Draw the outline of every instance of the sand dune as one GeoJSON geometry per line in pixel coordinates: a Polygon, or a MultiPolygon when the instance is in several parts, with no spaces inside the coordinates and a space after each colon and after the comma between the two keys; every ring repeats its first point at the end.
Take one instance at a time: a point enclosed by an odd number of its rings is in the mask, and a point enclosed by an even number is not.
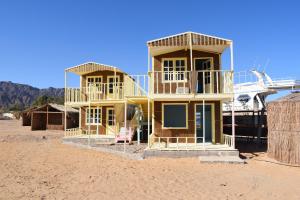
{"type": "MultiPolygon", "coordinates": [[[[251,159],[246,165],[223,164],[200,164],[197,159],[173,159],[153,158],[141,161],[129,160],[110,154],[72,147],[61,143],[62,131],[29,131],[29,127],[22,127],[18,121],[0,121],[0,199],[130,199],[250,199],[300,199],[300,169],[251,159]],[[41,138],[46,135],[46,139],[41,138]]],[[[265,159],[266,154],[261,154],[256,158],[265,159]]]]}

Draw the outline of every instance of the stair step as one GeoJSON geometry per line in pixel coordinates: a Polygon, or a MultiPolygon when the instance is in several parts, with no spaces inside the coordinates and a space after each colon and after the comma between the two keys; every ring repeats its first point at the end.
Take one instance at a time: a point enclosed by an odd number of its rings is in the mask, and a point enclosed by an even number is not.
{"type": "Polygon", "coordinates": [[[172,151],[154,150],[148,149],[144,151],[144,156],[145,158],[150,157],[169,157],[173,158],[188,157],[210,156],[220,156],[218,157],[225,156],[234,156],[238,157],[239,155],[239,151],[237,150],[187,150],[189,151],[182,150],[176,151],[172,151]]]}
{"type": "Polygon", "coordinates": [[[246,162],[238,156],[199,156],[199,159],[201,163],[230,163],[243,164],[246,162]]]}

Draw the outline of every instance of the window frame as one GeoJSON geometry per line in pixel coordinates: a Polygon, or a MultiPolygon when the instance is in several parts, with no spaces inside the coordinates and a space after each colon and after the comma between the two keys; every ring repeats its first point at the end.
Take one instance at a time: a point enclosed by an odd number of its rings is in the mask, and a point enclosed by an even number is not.
{"type": "Polygon", "coordinates": [[[93,84],[97,83],[96,82],[95,81],[96,78],[101,78],[101,82],[97,82],[98,83],[100,84],[99,90],[97,90],[97,92],[102,93],[103,81],[103,76],[101,75],[99,76],[86,76],[86,86],[88,89],[87,91],[89,92],[89,83],[91,83],[87,80],[90,78],[94,79],[93,80],[93,84]]]}
{"type": "MultiPolygon", "coordinates": [[[[205,102],[204,104],[202,103],[195,103],[194,106],[194,130],[195,138],[197,138],[197,129],[196,124],[197,126],[196,119],[196,111],[197,105],[203,105],[201,106],[206,105],[210,105],[211,107],[212,117],[211,115],[212,125],[212,142],[215,143],[216,134],[215,130],[216,132],[216,121],[215,104],[217,103],[207,103],[205,102]]],[[[222,120],[221,120],[220,125],[220,127],[223,127],[223,123],[222,120]]],[[[222,119],[222,113],[221,111],[220,113],[220,116],[221,118],[219,118],[222,119]]],[[[221,130],[221,135],[222,137],[223,133],[221,130]]]]}
{"type": "Polygon", "coordinates": [[[189,125],[188,127],[188,105],[189,107],[188,103],[162,103],[162,124],[161,122],[162,126],[162,129],[188,129],[189,125]],[[185,105],[186,111],[186,126],[184,127],[165,127],[164,124],[164,118],[165,120],[164,111],[164,106],[167,105],[185,105]]]}
{"type": "Polygon", "coordinates": [[[110,127],[116,126],[116,121],[115,108],[113,107],[107,107],[106,112],[106,120],[107,126],[112,126],[110,127]],[[113,111],[113,116],[112,114],[113,120],[110,120],[109,117],[109,111],[113,111]],[[110,122],[113,122],[113,125],[109,125],[110,122]]]}
{"type": "Polygon", "coordinates": [[[92,119],[91,117],[92,121],[91,123],[86,120],[88,120],[89,108],[87,106],[85,116],[86,117],[85,122],[86,125],[102,125],[102,107],[91,107],[90,109],[93,110],[93,117],[92,119]],[[99,118],[100,122],[94,122],[96,121],[95,114],[97,114],[97,109],[99,109],[99,118]]]}
{"type": "Polygon", "coordinates": [[[118,88],[119,85],[119,87],[121,86],[121,82],[120,75],[115,75],[117,76],[111,75],[110,75],[106,77],[107,81],[106,84],[107,82],[106,94],[112,94],[116,93],[115,92],[114,87],[113,88],[112,87],[113,91],[112,93],[110,91],[110,87],[109,89],[110,85],[111,82],[109,82],[110,77],[111,78],[115,79],[114,78],[118,79],[118,82],[115,82],[118,88]]]}
{"type": "MultiPolygon", "coordinates": [[[[187,73],[187,58],[183,57],[173,57],[171,58],[162,58],[161,61],[162,76],[161,77],[162,80],[161,81],[162,83],[183,82],[187,82],[187,75],[185,73],[187,73]],[[167,61],[172,61],[173,65],[173,71],[171,72],[183,72],[184,77],[183,80],[176,80],[175,75],[175,73],[172,74],[173,76],[172,80],[167,80],[165,79],[165,75],[164,73],[166,72],[164,68],[164,62],[167,61]],[[183,60],[185,64],[184,67],[184,71],[176,71],[176,61],[179,60],[183,60]]],[[[170,72],[169,69],[168,72],[170,72]]]]}
{"type": "MultiPolygon", "coordinates": [[[[194,66],[196,66],[196,60],[199,59],[203,59],[201,60],[208,59],[210,60],[210,69],[205,70],[206,71],[208,71],[204,73],[205,77],[204,75],[204,80],[205,84],[209,84],[214,83],[214,76],[211,76],[211,77],[207,75],[209,72],[215,72],[214,61],[214,57],[210,56],[212,57],[197,57],[193,58],[194,60],[194,66]]],[[[203,71],[203,70],[199,70],[202,71],[203,71]]],[[[197,70],[196,72],[198,72],[197,70]]]]}

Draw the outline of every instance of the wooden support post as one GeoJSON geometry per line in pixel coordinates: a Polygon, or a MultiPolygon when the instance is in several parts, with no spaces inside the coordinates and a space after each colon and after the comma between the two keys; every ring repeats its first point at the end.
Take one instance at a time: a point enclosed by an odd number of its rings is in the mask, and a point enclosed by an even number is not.
{"type": "Polygon", "coordinates": [[[64,127],[68,128],[67,125],[67,124],[64,120],[64,112],[61,112],[62,116],[61,115],[62,119],[62,123],[63,129],[64,127]]]}
{"type": "Polygon", "coordinates": [[[67,97],[67,73],[65,70],[65,93],[64,98],[65,102],[64,103],[64,110],[65,110],[64,114],[64,118],[65,122],[64,129],[66,132],[67,126],[66,127],[67,114],[67,110],[66,105],[67,107],[66,103],[67,97]]]}
{"type": "MultiPolygon", "coordinates": [[[[191,67],[190,71],[193,72],[194,71],[193,67],[194,69],[193,64],[193,51],[192,46],[193,48],[192,41],[192,33],[190,33],[189,43],[190,53],[190,69],[191,67]]],[[[193,73],[192,73],[191,82],[192,86],[194,86],[195,82],[193,73]]],[[[192,87],[190,88],[194,90],[194,87],[192,87]]],[[[192,91],[190,92],[195,93],[195,91],[192,91]]]]}
{"type": "Polygon", "coordinates": [[[127,100],[125,100],[125,104],[124,108],[125,106],[124,111],[124,126],[127,131],[127,100]]]}
{"type": "Polygon", "coordinates": [[[148,47],[148,72],[152,71],[151,70],[150,59],[151,61],[150,48],[151,47],[148,47]]]}
{"type": "Polygon", "coordinates": [[[231,71],[235,70],[234,69],[233,53],[233,42],[231,42],[230,45],[230,61],[231,71]]]}
{"type": "MultiPolygon", "coordinates": [[[[87,113],[89,113],[88,117],[89,121],[88,119],[89,124],[88,131],[90,136],[91,134],[91,94],[90,96],[91,92],[91,85],[89,85],[89,112],[87,113]]],[[[89,141],[90,143],[90,139],[89,137],[89,141]]]]}
{"type": "Polygon", "coordinates": [[[128,134],[127,129],[127,99],[125,99],[125,103],[124,110],[125,108],[124,115],[124,123],[125,131],[124,146],[124,152],[126,152],[126,142],[128,134]]]}
{"type": "Polygon", "coordinates": [[[148,138],[147,136],[148,140],[147,138],[148,142],[148,148],[150,148],[150,99],[148,96],[147,102],[148,106],[147,104],[148,108],[146,109],[148,109],[147,114],[148,119],[147,120],[147,127],[148,131],[147,129],[148,138]]]}
{"type": "MultiPolygon", "coordinates": [[[[99,135],[99,106],[97,106],[97,135],[99,135]]],[[[101,113],[102,115],[102,112],[101,113]]]]}
{"type": "Polygon", "coordinates": [[[82,111],[82,107],[79,107],[79,129],[81,129],[81,125],[82,117],[81,118],[82,111]]]}
{"type": "Polygon", "coordinates": [[[115,100],[116,98],[116,93],[117,89],[115,88],[117,88],[116,77],[116,68],[114,68],[114,79],[113,92],[113,96],[115,100]]]}
{"type": "Polygon", "coordinates": [[[205,127],[206,129],[205,124],[206,120],[205,119],[205,101],[203,98],[202,110],[203,114],[202,112],[202,120],[203,126],[202,124],[203,134],[203,147],[205,150],[205,127]]]}
{"type": "MultiPolygon", "coordinates": [[[[235,110],[234,101],[234,95],[233,93],[232,106],[232,148],[235,149],[235,115],[234,108],[235,110]]],[[[232,84],[234,84],[234,72],[233,74],[234,69],[233,52],[233,42],[231,42],[230,45],[230,62],[232,74],[232,84]]]]}
{"type": "Polygon", "coordinates": [[[232,116],[232,148],[235,149],[235,111],[234,113],[235,107],[234,102],[234,98],[233,96],[232,103],[232,114],[231,112],[232,116]]]}
{"type": "Polygon", "coordinates": [[[46,130],[48,126],[48,104],[46,107],[46,130]]]}
{"type": "Polygon", "coordinates": [[[150,94],[151,96],[154,92],[155,91],[151,91],[150,92],[151,86],[153,83],[153,90],[154,90],[154,78],[155,74],[154,73],[152,68],[151,70],[151,62],[150,47],[148,47],[148,89],[147,108],[148,109],[147,114],[148,119],[147,120],[147,134],[148,148],[150,148],[150,94]],[[154,77],[153,78],[152,82],[151,81],[150,77],[154,77]],[[151,75],[153,76],[150,76],[150,73],[152,69],[152,73],[151,75]]]}
{"type": "Polygon", "coordinates": [[[33,125],[33,114],[34,112],[32,110],[31,115],[31,130],[33,130],[33,127],[32,129],[33,125]]]}

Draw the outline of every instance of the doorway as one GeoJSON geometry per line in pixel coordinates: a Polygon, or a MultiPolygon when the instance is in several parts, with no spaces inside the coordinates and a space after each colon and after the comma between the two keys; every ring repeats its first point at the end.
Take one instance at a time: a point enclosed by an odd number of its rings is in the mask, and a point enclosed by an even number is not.
{"type": "Polygon", "coordinates": [[[115,112],[114,108],[107,108],[106,111],[106,135],[115,135],[116,131],[116,127],[115,112]]]}
{"type": "Polygon", "coordinates": [[[206,58],[196,58],[195,57],[194,62],[196,73],[197,78],[196,79],[196,92],[199,93],[209,93],[211,89],[211,81],[212,83],[211,77],[212,79],[210,70],[213,70],[213,59],[212,57],[208,57],[206,58]]]}
{"type": "Polygon", "coordinates": [[[214,131],[214,104],[210,103],[206,104],[204,104],[204,113],[203,110],[203,104],[196,104],[195,107],[195,134],[197,138],[197,143],[203,143],[204,140],[206,144],[207,143],[212,143],[213,139],[214,131]],[[204,116],[204,120],[203,119],[204,116]]]}
{"type": "Polygon", "coordinates": [[[120,83],[119,79],[120,80],[119,76],[108,76],[107,79],[107,97],[110,98],[116,97],[118,96],[117,92],[118,93],[120,87],[120,83]]]}

